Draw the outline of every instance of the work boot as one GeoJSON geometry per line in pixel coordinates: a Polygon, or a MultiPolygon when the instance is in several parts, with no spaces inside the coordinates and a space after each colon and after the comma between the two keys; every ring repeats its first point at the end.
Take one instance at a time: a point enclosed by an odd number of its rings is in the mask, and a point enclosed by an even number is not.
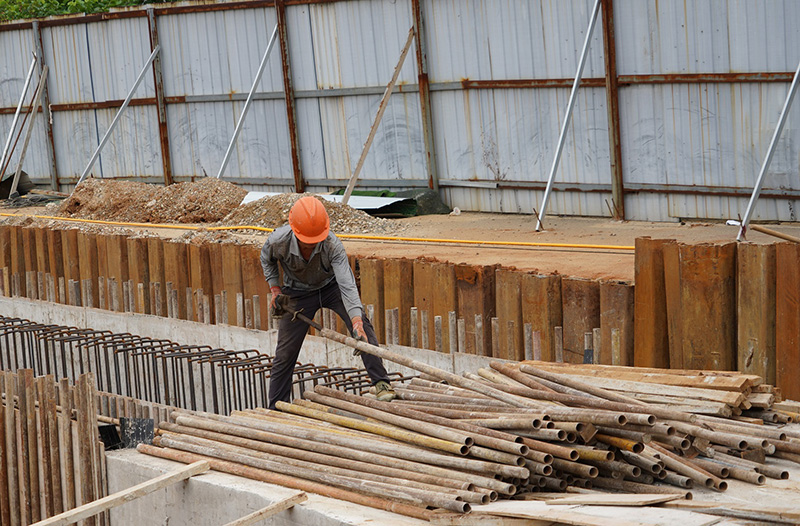
{"type": "Polygon", "coordinates": [[[380,380],[375,385],[375,391],[377,400],[385,402],[389,402],[395,399],[397,395],[390,385],[388,381],[380,380]]]}

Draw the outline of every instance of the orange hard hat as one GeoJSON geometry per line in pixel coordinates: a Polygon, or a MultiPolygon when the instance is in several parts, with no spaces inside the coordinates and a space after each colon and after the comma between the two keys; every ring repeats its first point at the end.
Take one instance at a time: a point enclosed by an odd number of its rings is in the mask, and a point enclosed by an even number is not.
{"type": "Polygon", "coordinates": [[[324,205],[316,198],[307,196],[297,200],[290,210],[288,220],[291,228],[298,239],[303,243],[312,244],[318,243],[327,238],[329,231],[330,220],[324,205]]]}

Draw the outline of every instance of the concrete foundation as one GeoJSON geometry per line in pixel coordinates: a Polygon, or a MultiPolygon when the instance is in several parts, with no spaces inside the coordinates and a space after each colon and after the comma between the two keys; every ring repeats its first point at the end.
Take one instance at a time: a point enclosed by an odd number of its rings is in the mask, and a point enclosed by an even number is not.
{"type": "MultiPolygon", "coordinates": [[[[136,525],[141,526],[200,526],[223,525],[298,493],[297,490],[211,471],[114,508],[110,513],[110,526],[136,525]]],[[[368,525],[417,526],[427,522],[309,493],[308,500],[257,523],[264,526],[308,525],[313,526],[368,525]]],[[[144,455],[132,450],[107,452],[108,487],[109,495],[184,466],[174,461],[144,455]]]]}

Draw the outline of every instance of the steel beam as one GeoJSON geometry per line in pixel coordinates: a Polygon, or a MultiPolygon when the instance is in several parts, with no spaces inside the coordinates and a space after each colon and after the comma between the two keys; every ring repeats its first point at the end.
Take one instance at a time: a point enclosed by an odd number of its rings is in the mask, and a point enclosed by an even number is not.
{"type": "MultiPolygon", "coordinates": [[[[42,109],[44,118],[44,123],[48,156],[50,163],[50,172],[51,178],[50,185],[53,191],[59,191],[59,184],[57,162],[55,152],[54,135],[53,131],[48,82],[46,78],[43,93],[42,109]]],[[[33,35],[36,53],[39,58],[39,70],[40,78],[46,63],[42,37],[39,22],[35,20],[32,24],[33,35]]]]}
{"type": "Polygon", "coordinates": [[[614,17],[613,0],[602,0],[602,17],[604,52],[605,68],[605,81],[608,118],[609,149],[612,186],[612,211],[614,220],[625,220],[624,183],[622,164],[619,111],[618,78],[616,64],[616,43],[614,17]]]}
{"type": "Polygon", "coordinates": [[[412,8],[414,16],[414,31],[416,35],[416,55],[418,74],[418,84],[420,100],[420,108],[425,152],[426,168],[429,180],[429,188],[438,192],[439,187],[433,127],[431,114],[432,106],[430,96],[430,89],[427,65],[427,54],[425,41],[426,37],[424,18],[422,10],[422,0],[412,0],[412,8]]]}
{"type": "Polygon", "coordinates": [[[291,72],[289,49],[289,43],[287,33],[287,28],[285,0],[276,0],[275,4],[280,45],[281,61],[285,100],[287,115],[287,120],[291,149],[291,154],[295,191],[299,193],[303,193],[305,186],[302,170],[302,165],[299,153],[299,139],[295,103],[295,98],[291,72]]]}
{"type": "MultiPolygon", "coordinates": [[[[159,132],[164,180],[165,187],[173,183],[169,137],[168,132],[167,114],[165,100],[163,81],[161,57],[159,53],[153,61],[153,72],[159,132]]],[[[151,50],[155,50],[159,46],[159,42],[157,22],[155,12],[153,8],[149,7],[147,11],[151,50]]]]}

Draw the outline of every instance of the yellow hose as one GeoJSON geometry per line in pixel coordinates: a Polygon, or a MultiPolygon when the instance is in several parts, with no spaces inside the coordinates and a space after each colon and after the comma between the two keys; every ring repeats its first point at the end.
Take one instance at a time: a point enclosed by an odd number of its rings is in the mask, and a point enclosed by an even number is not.
{"type": "MultiPolygon", "coordinates": [[[[378,241],[392,241],[434,243],[522,247],[595,249],[606,250],[634,250],[635,246],[614,245],[576,244],[497,241],[447,239],[381,236],[337,234],[340,239],[378,241]]],[[[275,229],[265,227],[253,226],[232,226],[202,227],[187,225],[140,223],[133,223],[47,216],[0,213],[0,216],[11,217],[31,217],[41,219],[121,226],[193,230],[221,231],[226,230],[253,230],[271,232],[275,229]]]]}

